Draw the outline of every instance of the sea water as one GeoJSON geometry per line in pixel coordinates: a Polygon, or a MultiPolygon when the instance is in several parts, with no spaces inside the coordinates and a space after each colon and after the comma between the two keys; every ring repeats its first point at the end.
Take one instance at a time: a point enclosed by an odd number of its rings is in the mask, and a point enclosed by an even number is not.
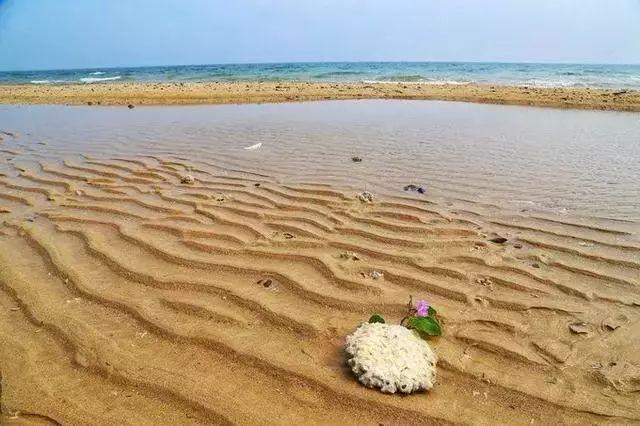
{"type": "Polygon", "coordinates": [[[199,65],[105,68],[61,70],[0,72],[0,84],[56,84],[112,82],[183,82],[283,81],[387,83],[392,82],[439,84],[468,84],[472,83],[506,85],[522,85],[546,87],[586,87],[632,89],[640,89],[640,65],[567,64],[505,63],[438,62],[335,62],[331,63],[287,63],[199,65]]]}
{"type": "MultiPolygon", "coordinates": [[[[23,158],[44,159],[43,155],[76,157],[86,155],[104,158],[149,155],[175,160],[197,167],[205,163],[221,167],[222,172],[233,170],[272,177],[283,183],[309,182],[334,185],[338,188],[352,188],[352,195],[365,190],[378,194],[423,198],[498,206],[502,209],[551,212],[560,215],[580,215],[640,221],[640,114],[628,112],[589,111],[435,101],[347,100],[341,101],[247,105],[136,107],[133,111],[123,107],[53,106],[0,106],[0,129],[18,134],[17,141],[5,136],[2,146],[11,157],[11,150],[26,150],[23,158]],[[426,188],[425,195],[403,191],[409,183],[426,188]],[[351,161],[354,155],[363,159],[358,163],[351,161]]],[[[0,165],[0,172],[11,173],[13,166],[8,162],[0,165]]]]}

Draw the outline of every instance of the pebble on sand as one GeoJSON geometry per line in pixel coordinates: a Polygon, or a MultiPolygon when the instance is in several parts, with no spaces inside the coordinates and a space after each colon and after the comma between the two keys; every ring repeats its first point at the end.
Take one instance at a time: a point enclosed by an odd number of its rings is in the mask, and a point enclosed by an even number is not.
{"type": "Polygon", "coordinates": [[[419,193],[422,194],[426,193],[426,189],[423,187],[412,184],[410,184],[403,187],[404,191],[414,191],[419,193]]]}
{"type": "Polygon", "coordinates": [[[361,259],[360,258],[357,254],[352,251],[345,251],[340,254],[340,258],[345,259],[357,261],[361,259]]]}
{"type": "Polygon", "coordinates": [[[365,191],[357,195],[357,197],[361,202],[365,203],[369,203],[373,202],[374,198],[374,196],[371,192],[365,191]]]}
{"type": "Polygon", "coordinates": [[[194,177],[191,175],[185,175],[181,177],[180,182],[184,184],[193,184],[195,181],[194,177]]]}
{"type": "Polygon", "coordinates": [[[489,241],[493,242],[497,244],[504,244],[507,240],[507,238],[499,236],[491,237],[489,241]]]}

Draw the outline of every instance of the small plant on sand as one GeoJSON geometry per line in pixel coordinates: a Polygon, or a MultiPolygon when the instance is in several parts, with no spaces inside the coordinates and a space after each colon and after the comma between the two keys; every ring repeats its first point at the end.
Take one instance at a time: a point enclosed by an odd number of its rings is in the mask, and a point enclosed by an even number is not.
{"type": "MultiPolygon", "coordinates": [[[[442,334],[442,326],[438,318],[436,309],[425,300],[420,300],[414,305],[411,295],[407,306],[408,310],[408,314],[400,321],[400,325],[410,329],[416,330],[424,339],[428,338],[432,336],[438,336],[442,334]]],[[[369,323],[385,323],[384,319],[381,315],[376,313],[369,318],[369,323]]]]}
{"type": "Polygon", "coordinates": [[[436,373],[437,355],[425,340],[427,337],[442,335],[442,329],[435,310],[425,300],[421,300],[414,306],[411,297],[408,306],[408,313],[399,324],[388,325],[380,314],[373,314],[366,323],[362,323],[354,332],[346,337],[345,348],[347,363],[360,382],[366,387],[377,388],[386,393],[411,393],[431,389],[436,381],[436,373]]]}

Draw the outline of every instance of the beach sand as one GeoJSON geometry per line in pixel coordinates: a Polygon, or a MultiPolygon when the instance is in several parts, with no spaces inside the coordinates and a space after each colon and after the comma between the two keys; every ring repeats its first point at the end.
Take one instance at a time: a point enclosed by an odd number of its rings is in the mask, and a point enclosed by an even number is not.
{"type": "MultiPolygon", "coordinates": [[[[637,424],[640,420],[640,250],[637,222],[489,209],[472,201],[460,201],[454,206],[428,194],[377,195],[372,204],[359,201],[355,190],[320,181],[302,183],[282,181],[267,173],[229,166],[223,153],[209,147],[212,161],[169,140],[160,142],[143,128],[138,147],[110,135],[108,142],[85,133],[86,146],[71,146],[7,129],[0,144],[3,165],[0,178],[0,396],[3,423],[66,424],[375,424],[637,424]],[[437,383],[432,391],[409,396],[387,395],[360,386],[344,363],[343,338],[376,311],[394,323],[403,317],[409,297],[427,299],[437,308],[445,327],[444,336],[430,340],[439,357],[437,383]],[[194,177],[192,184],[180,183],[185,174],[194,177]],[[372,271],[384,273],[382,278],[372,279],[372,271]]],[[[63,102],[78,102],[91,91],[125,86],[77,86],[83,92],[63,102]]],[[[101,98],[105,103],[153,101],[149,98],[114,98],[101,98]]],[[[119,129],[116,120],[102,124],[119,129]]]]}
{"type": "Polygon", "coordinates": [[[147,105],[200,104],[251,103],[345,99],[411,99],[442,100],[568,108],[629,111],[640,111],[640,91],[611,89],[526,87],[472,84],[466,85],[443,85],[396,83],[372,84],[360,83],[354,84],[291,82],[235,82],[231,83],[111,83],[55,85],[0,85],[0,103],[20,104],[147,105]]]}

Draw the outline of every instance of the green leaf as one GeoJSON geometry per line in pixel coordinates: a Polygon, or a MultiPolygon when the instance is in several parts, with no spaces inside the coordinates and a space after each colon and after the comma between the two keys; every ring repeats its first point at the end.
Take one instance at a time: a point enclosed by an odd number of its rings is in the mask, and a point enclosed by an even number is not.
{"type": "Polygon", "coordinates": [[[373,314],[369,319],[368,322],[371,323],[385,323],[385,321],[383,317],[381,315],[377,314],[373,314]]]}
{"type": "Polygon", "coordinates": [[[437,314],[437,311],[431,306],[429,306],[428,311],[428,315],[429,317],[433,317],[435,318],[437,314]]]}
{"type": "Polygon", "coordinates": [[[408,327],[417,330],[422,336],[438,336],[442,334],[442,329],[439,323],[435,318],[430,316],[426,317],[421,317],[413,316],[408,319],[408,327]]]}

